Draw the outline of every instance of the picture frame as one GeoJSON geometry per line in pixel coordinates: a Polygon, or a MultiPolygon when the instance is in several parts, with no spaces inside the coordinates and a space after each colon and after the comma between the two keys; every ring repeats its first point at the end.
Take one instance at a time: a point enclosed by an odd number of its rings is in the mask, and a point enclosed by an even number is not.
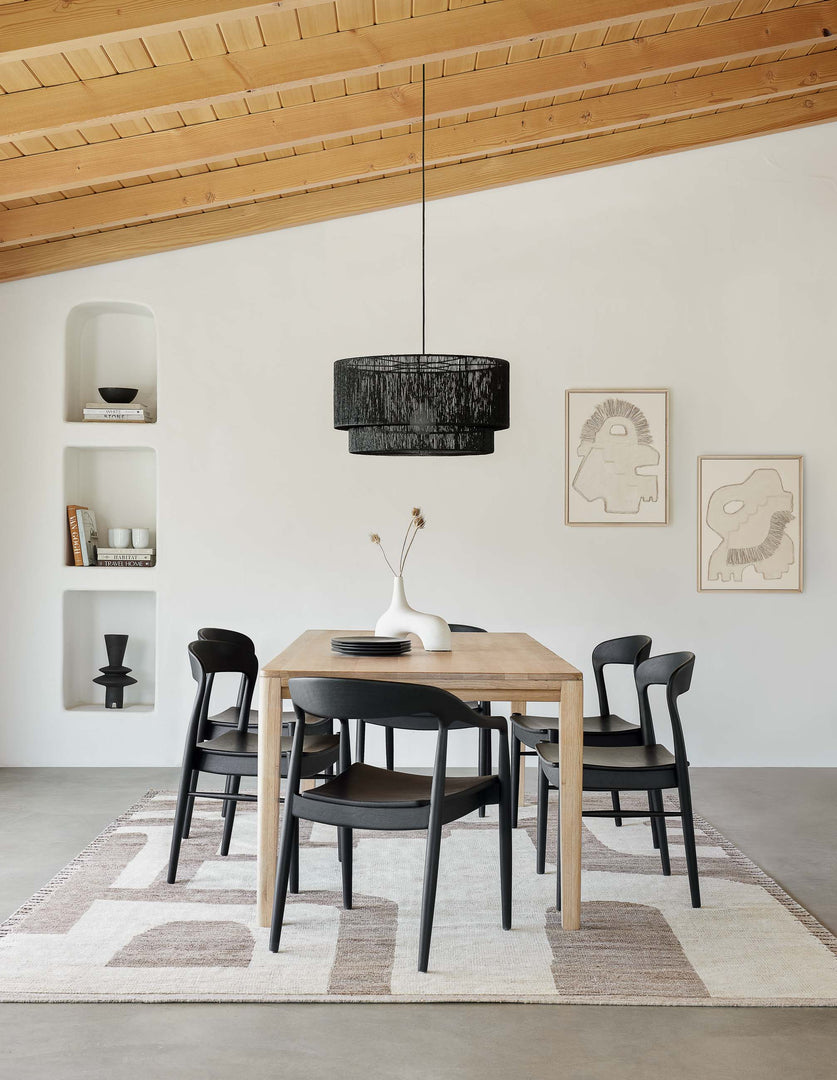
{"type": "Polygon", "coordinates": [[[698,457],[697,586],[699,592],[719,592],[770,593],[803,591],[804,530],[803,525],[803,455],[703,455],[698,457]]]}
{"type": "Polygon", "coordinates": [[[660,388],[605,389],[567,389],[565,395],[565,479],[564,490],[565,524],[571,526],[656,526],[669,524],[669,390],[660,388]]]}

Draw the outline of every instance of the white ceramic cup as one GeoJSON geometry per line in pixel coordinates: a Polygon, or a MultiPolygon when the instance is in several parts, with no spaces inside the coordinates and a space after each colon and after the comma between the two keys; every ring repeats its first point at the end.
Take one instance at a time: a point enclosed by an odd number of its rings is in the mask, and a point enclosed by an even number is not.
{"type": "Polygon", "coordinates": [[[150,546],[150,534],[148,528],[135,528],[131,528],[131,542],[133,548],[146,548],[150,546]]]}
{"type": "Polygon", "coordinates": [[[131,543],[131,529],[123,527],[108,529],[108,538],[109,546],[113,548],[128,548],[131,543]]]}

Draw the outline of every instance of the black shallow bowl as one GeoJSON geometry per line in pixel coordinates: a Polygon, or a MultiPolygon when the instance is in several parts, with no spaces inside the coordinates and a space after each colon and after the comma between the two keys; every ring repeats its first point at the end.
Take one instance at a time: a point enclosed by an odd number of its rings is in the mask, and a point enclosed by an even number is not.
{"type": "Polygon", "coordinates": [[[138,388],[116,387],[99,387],[98,392],[105,402],[113,404],[126,404],[132,402],[138,393],[138,388]]]}

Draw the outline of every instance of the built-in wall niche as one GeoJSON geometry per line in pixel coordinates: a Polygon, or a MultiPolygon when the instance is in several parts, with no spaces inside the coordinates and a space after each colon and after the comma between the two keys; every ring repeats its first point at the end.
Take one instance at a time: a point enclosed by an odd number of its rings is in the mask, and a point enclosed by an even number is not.
{"type": "MultiPolygon", "coordinates": [[[[108,529],[121,527],[150,529],[150,546],[157,548],[156,527],[156,453],[151,447],[98,447],[66,447],[64,453],[64,483],[63,534],[66,538],[65,551],[65,565],[73,566],[74,562],[67,521],[66,506],[73,504],[87,507],[95,512],[100,545],[108,547],[108,529]]],[[[154,573],[147,568],[134,568],[134,572],[141,574],[154,573]]],[[[109,568],[84,568],[106,573],[109,568]]]]}
{"type": "Polygon", "coordinates": [[[151,309],[143,304],[118,301],[95,301],[78,305],[71,310],[67,319],[65,345],[65,420],[82,421],[84,404],[101,401],[98,387],[129,387],[139,389],[135,401],[147,405],[152,419],[157,416],[157,338],[155,317],[151,309]]]}
{"type": "MultiPolygon", "coordinates": [[[[104,634],[128,634],[124,663],[138,682],[124,689],[124,711],[152,711],[155,701],[156,597],[154,591],[86,590],[66,590],[63,599],[63,703],[66,710],[105,712],[104,701],[105,689],[92,681],[108,662],[104,639],[104,634]]],[[[119,716],[120,710],[110,709],[109,714],[119,716]]]]}

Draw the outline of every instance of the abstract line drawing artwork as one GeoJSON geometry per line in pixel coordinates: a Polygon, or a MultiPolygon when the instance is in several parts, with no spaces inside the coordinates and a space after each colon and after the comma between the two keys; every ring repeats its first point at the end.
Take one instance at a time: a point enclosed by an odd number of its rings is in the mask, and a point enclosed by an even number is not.
{"type": "Polygon", "coordinates": [[[699,458],[699,590],[704,591],[801,591],[802,534],[801,525],[801,457],[709,457],[699,458]]]}
{"type": "Polygon", "coordinates": [[[566,406],[566,484],[565,497],[566,523],[571,525],[644,524],[667,524],[668,420],[668,391],[662,390],[568,390],[566,406]]]}

